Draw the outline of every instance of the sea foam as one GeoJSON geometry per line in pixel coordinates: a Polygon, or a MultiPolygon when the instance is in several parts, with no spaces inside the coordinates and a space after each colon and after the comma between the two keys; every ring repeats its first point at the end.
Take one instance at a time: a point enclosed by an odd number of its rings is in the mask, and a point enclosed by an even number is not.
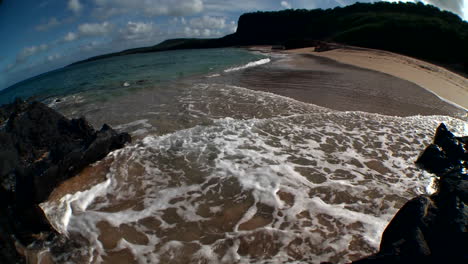
{"type": "MultiPolygon", "coordinates": [[[[407,200],[419,194],[431,192],[432,177],[415,167],[414,162],[420,152],[430,141],[434,130],[440,122],[444,122],[454,131],[460,134],[466,133],[466,122],[453,118],[440,116],[393,117],[359,112],[338,112],[275,95],[227,85],[197,85],[176,99],[184,110],[183,117],[201,121],[195,126],[160,135],[149,134],[122,150],[115,152],[97,165],[108,164],[107,180],[86,191],[68,195],[59,200],[41,204],[47,216],[58,230],[68,235],[70,239],[86,238],[86,246],[55,258],[65,261],[85,260],[90,263],[108,263],[119,260],[136,263],[286,263],[330,261],[336,263],[345,263],[376,251],[382,231],[395,213],[407,200]]],[[[121,127],[129,128],[146,124],[145,119],[121,127]]]]}
{"type": "Polygon", "coordinates": [[[252,62],[250,62],[242,66],[229,68],[223,71],[226,73],[228,73],[230,72],[242,70],[248,68],[254,67],[265,64],[269,63],[271,60],[270,58],[267,58],[259,60],[252,62]]]}

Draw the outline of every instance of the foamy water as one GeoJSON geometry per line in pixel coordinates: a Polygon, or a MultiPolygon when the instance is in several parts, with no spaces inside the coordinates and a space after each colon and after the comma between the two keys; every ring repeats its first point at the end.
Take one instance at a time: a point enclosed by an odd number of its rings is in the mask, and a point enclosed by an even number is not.
{"type": "Polygon", "coordinates": [[[258,66],[261,65],[269,63],[272,60],[269,58],[264,58],[266,59],[257,60],[259,61],[250,62],[245,65],[237,67],[234,67],[224,70],[225,73],[242,70],[245,69],[258,66]]]}
{"type": "MultiPolygon", "coordinates": [[[[415,167],[414,162],[418,155],[430,141],[438,124],[444,121],[454,133],[468,134],[468,123],[451,117],[436,116],[392,117],[360,112],[339,112],[272,94],[219,84],[199,84],[181,89],[167,104],[136,110],[121,123],[114,123],[118,129],[131,132],[137,140],[126,148],[115,151],[93,166],[106,175],[105,180],[87,189],[46,202],[41,205],[54,227],[68,238],[66,249],[60,244],[50,246],[50,253],[57,263],[319,263],[323,261],[345,263],[376,252],[384,228],[401,206],[409,199],[419,194],[431,192],[431,176],[415,167]]],[[[148,91],[138,99],[132,98],[133,103],[148,100],[148,91]]],[[[124,101],[109,102],[122,108],[124,101]]],[[[121,116],[117,108],[112,115],[121,116]]]]}

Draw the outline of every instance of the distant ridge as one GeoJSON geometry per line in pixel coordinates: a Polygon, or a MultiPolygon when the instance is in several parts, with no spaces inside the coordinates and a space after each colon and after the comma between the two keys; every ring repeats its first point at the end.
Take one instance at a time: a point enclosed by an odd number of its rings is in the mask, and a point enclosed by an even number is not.
{"type": "MultiPolygon", "coordinates": [[[[128,49],[123,51],[101,55],[93,57],[80,61],[70,64],[69,66],[75,65],[87,62],[118,56],[128,55],[131,54],[146,53],[164,51],[170,50],[187,49],[215,48],[224,46],[224,43],[219,42],[222,39],[206,39],[184,38],[178,39],[172,39],[166,40],[156,45],[152,46],[138,48],[128,49]]],[[[230,45],[227,42],[226,45],[230,45]]]]}
{"type": "Polygon", "coordinates": [[[153,46],[124,50],[124,51],[97,56],[71,64],[72,65],[117,56],[170,50],[212,48],[253,45],[281,45],[287,48],[298,48],[308,46],[315,41],[329,41],[369,48],[381,49],[419,58],[443,65],[468,74],[468,24],[454,14],[429,5],[409,3],[395,3],[379,2],[372,4],[357,3],[343,8],[304,10],[287,10],[271,12],[263,12],[247,13],[240,16],[236,33],[215,39],[203,39],[185,38],[167,40],[153,46]]]}

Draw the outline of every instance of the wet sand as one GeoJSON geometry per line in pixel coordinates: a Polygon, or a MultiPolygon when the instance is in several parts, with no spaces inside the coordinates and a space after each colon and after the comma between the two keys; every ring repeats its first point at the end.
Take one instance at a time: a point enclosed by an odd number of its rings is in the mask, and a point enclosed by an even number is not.
{"type": "Polygon", "coordinates": [[[313,53],[314,55],[332,59],[339,62],[377,71],[389,74],[394,76],[414,83],[434,93],[440,97],[456,104],[468,110],[468,79],[458,74],[436,65],[420,60],[406,56],[386,51],[372,49],[353,47],[347,47],[323,52],[313,52],[314,48],[306,48],[287,51],[291,53],[308,54],[313,53]]]}
{"type": "MultiPolygon", "coordinates": [[[[298,51],[285,53],[283,58],[275,59],[268,64],[238,72],[229,77],[233,85],[237,85],[255,90],[269,92],[285,96],[298,100],[341,111],[360,111],[395,116],[430,115],[445,115],[459,117],[466,117],[466,111],[462,108],[447,102],[415,83],[386,73],[346,64],[323,56],[319,56],[314,51],[298,51]]],[[[422,78],[421,82],[425,81],[423,76],[413,76],[414,79],[422,78]]],[[[441,80],[437,75],[434,79],[441,80]]]]}

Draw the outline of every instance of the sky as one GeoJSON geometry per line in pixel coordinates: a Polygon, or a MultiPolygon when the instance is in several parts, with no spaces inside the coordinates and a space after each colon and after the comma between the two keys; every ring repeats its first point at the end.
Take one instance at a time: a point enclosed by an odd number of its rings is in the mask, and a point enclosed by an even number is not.
{"type": "MultiPolygon", "coordinates": [[[[245,12],[304,8],[308,9],[321,8],[325,9],[353,4],[358,0],[188,0],[4,0],[0,1],[0,34],[3,40],[0,47],[0,90],[7,88],[15,83],[42,73],[62,67],[74,62],[94,56],[136,47],[154,45],[166,39],[185,37],[214,38],[236,32],[238,17],[245,12]]],[[[421,2],[434,5],[442,9],[457,13],[463,20],[468,20],[468,0],[361,0],[358,2],[375,2],[379,1],[396,2],[421,2]]]]}

